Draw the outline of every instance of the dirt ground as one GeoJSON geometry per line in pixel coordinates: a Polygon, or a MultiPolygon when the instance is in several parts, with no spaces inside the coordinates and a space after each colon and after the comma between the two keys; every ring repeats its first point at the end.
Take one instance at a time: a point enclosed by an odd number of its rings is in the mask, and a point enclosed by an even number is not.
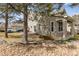
{"type": "MultiPolygon", "coordinates": [[[[21,43],[7,44],[8,43],[4,44],[0,44],[0,56],[79,56],[79,40],[70,42],[66,42],[64,45],[64,43],[60,44],[61,42],[60,43],[56,42],[55,42],[52,40],[45,40],[42,38],[37,38],[40,36],[36,35],[30,35],[28,38],[28,39],[30,42],[31,43],[26,45],[21,43]],[[37,42],[39,43],[36,43],[37,42]]],[[[18,37],[17,40],[16,39],[16,38],[14,39],[13,37],[11,40],[11,36],[10,39],[6,39],[9,40],[10,43],[13,39],[13,41],[14,41],[20,40],[18,37]]]]}
{"type": "Polygon", "coordinates": [[[79,47],[78,47],[71,45],[52,45],[54,44],[50,45],[43,45],[45,46],[41,45],[32,45],[34,44],[30,45],[32,44],[28,45],[16,44],[18,45],[0,45],[0,55],[3,56],[78,56],[79,54],[79,47]]]}

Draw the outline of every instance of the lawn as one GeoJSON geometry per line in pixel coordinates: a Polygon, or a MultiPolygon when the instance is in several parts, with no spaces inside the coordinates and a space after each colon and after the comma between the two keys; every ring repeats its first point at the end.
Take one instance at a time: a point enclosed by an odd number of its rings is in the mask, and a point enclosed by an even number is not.
{"type": "Polygon", "coordinates": [[[23,34],[24,33],[20,32],[8,33],[8,38],[5,38],[5,35],[4,37],[5,33],[4,32],[0,32],[0,39],[3,39],[10,43],[11,42],[17,41],[15,42],[21,41],[22,38],[23,40],[23,34]]]}
{"type": "MultiPolygon", "coordinates": [[[[75,35],[75,36],[70,38],[67,40],[56,40],[56,41],[51,39],[50,41],[48,37],[43,38],[45,37],[40,37],[39,35],[33,34],[28,34],[28,40],[30,41],[34,41],[38,42],[36,41],[43,43],[41,42],[54,41],[54,43],[64,43],[73,41],[78,40],[79,40],[79,35],[75,35]]],[[[24,39],[23,36],[23,32],[18,32],[8,33],[8,38],[5,38],[4,34],[6,34],[4,32],[0,32],[0,39],[3,39],[7,41],[8,42],[20,42],[24,39]]]]}

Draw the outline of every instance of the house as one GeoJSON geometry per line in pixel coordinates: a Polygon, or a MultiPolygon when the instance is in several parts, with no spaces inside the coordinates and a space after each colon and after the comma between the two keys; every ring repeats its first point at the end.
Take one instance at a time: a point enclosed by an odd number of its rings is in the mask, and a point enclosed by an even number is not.
{"type": "MultiPolygon", "coordinates": [[[[38,21],[35,19],[36,13],[35,13],[31,11],[30,11],[28,15],[28,27],[29,33],[36,33],[36,26],[38,21]]],[[[38,20],[40,17],[39,15],[38,20]]]]}
{"type": "MultiPolygon", "coordinates": [[[[23,22],[21,23],[17,21],[18,22],[13,22],[8,24],[8,32],[10,30],[16,32],[18,30],[23,30],[23,22]]],[[[3,30],[4,32],[5,28],[5,23],[1,23],[3,24],[0,24],[0,30],[3,30]]]]}
{"type": "Polygon", "coordinates": [[[79,14],[77,14],[71,17],[75,20],[74,24],[75,22],[76,33],[79,34],[79,14]]]}
{"type": "MultiPolygon", "coordinates": [[[[63,39],[67,39],[75,35],[76,34],[75,29],[74,19],[70,18],[72,17],[66,16],[62,16],[58,15],[54,16],[50,16],[48,17],[44,15],[42,18],[42,20],[40,16],[40,20],[37,21],[37,24],[34,25],[36,30],[34,30],[36,31],[32,30],[38,34],[46,36],[51,36],[53,38],[58,40],[63,39]]],[[[31,22],[32,26],[33,26],[33,25],[31,22]]]]}
{"type": "Polygon", "coordinates": [[[36,30],[35,26],[36,28],[37,22],[36,21],[28,20],[28,25],[30,34],[31,33],[36,33],[36,31],[34,30],[36,30]]]}

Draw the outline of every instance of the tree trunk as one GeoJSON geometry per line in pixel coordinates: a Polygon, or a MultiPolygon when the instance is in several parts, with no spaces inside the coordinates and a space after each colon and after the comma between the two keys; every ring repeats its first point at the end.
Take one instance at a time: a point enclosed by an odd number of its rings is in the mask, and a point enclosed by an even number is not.
{"type": "Polygon", "coordinates": [[[6,4],[5,10],[6,8],[5,17],[5,37],[8,38],[8,31],[7,33],[8,25],[8,4],[6,4]]]}
{"type": "Polygon", "coordinates": [[[27,4],[23,4],[24,6],[24,38],[27,44],[28,42],[28,29],[27,31],[28,26],[28,22],[27,21],[28,17],[27,8],[27,4]]]}

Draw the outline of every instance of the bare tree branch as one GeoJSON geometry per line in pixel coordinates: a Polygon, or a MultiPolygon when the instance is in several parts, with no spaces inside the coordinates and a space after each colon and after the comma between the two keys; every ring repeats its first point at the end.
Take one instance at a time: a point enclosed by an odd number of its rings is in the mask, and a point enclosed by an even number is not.
{"type": "Polygon", "coordinates": [[[15,11],[20,12],[24,14],[26,14],[22,11],[17,9],[10,3],[9,2],[10,7],[15,10],[15,11]]]}

